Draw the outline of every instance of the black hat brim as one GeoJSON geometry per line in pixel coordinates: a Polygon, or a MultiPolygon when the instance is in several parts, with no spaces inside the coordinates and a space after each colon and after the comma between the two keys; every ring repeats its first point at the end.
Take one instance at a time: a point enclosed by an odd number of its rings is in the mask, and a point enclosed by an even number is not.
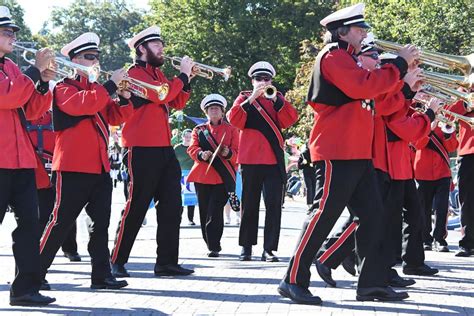
{"type": "Polygon", "coordinates": [[[367,22],[363,21],[359,22],[352,24],[348,25],[350,26],[354,26],[367,29],[371,28],[371,27],[367,22]]]}
{"type": "Polygon", "coordinates": [[[7,28],[12,28],[14,32],[17,32],[21,30],[21,28],[15,24],[11,23],[6,24],[0,25],[0,27],[7,28]]]}

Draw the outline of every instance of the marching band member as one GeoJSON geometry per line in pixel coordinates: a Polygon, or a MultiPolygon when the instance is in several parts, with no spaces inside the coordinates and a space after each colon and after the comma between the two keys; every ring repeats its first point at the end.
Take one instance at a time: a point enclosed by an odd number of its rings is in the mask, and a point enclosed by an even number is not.
{"type": "Polygon", "coordinates": [[[154,272],[156,276],[173,275],[189,275],[195,271],[189,269],[185,269],[178,264],[179,241],[179,229],[181,218],[181,170],[170,141],[171,135],[168,119],[169,107],[177,109],[183,109],[190,96],[190,87],[189,82],[194,62],[188,57],[184,57],[181,63],[181,73],[171,80],[167,79],[160,69],[164,62],[163,50],[165,45],[158,26],[152,26],[135,35],[129,42],[129,47],[136,51],[136,63],[128,70],[128,76],[156,86],[164,84],[169,85],[169,92],[163,100],[153,90],[147,90],[147,99],[136,96],[132,96],[132,102],[135,109],[133,116],[126,122],[122,134],[122,144],[128,148],[129,195],[118,226],[111,259],[113,264],[112,268],[115,276],[120,277],[129,277],[125,265],[128,261],[131,250],[150,203],[153,199],[157,202],[156,207],[158,227],[157,234],[157,258],[154,272]]]}
{"type": "MultiPolygon", "coordinates": [[[[466,257],[474,255],[474,130],[465,122],[460,119],[459,126],[459,145],[458,149],[459,163],[458,175],[459,197],[461,205],[461,217],[462,237],[459,243],[459,249],[455,256],[462,257],[466,257]]],[[[474,112],[464,101],[460,100],[447,108],[456,113],[470,117],[474,117],[474,112]]]]}
{"type": "Polygon", "coordinates": [[[455,130],[450,131],[441,129],[438,125],[438,119],[432,122],[432,130],[429,135],[422,138],[415,142],[416,154],[414,162],[414,172],[415,178],[418,184],[418,191],[423,212],[425,217],[423,233],[424,250],[431,250],[434,241],[434,249],[440,252],[449,252],[448,245],[446,239],[448,233],[447,228],[447,222],[449,202],[449,197],[451,182],[451,171],[449,153],[455,151],[458,145],[455,130]],[[432,224],[432,210],[434,210],[435,218],[435,226],[433,232],[431,236],[432,224]]]}
{"type": "MultiPolygon", "coordinates": [[[[123,79],[126,72],[122,69],[115,71],[104,85],[89,81],[88,74],[79,69],[75,78],[67,78],[57,84],[54,90],[53,115],[53,126],[57,134],[52,167],[56,193],[55,205],[49,221],[43,233],[40,244],[41,260],[41,271],[44,277],[57,252],[84,207],[92,222],[89,233],[90,238],[88,248],[92,263],[91,289],[116,289],[127,286],[127,281],[117,281],[112,275],[110,265],[110,255],[108,245],[108,230],[111,212],[112,184],[108,155],[109,125],[119,125],[134,111],[129,100],[130,92],[117,90],[118,85],[123,79]],[[120,99],[110,98],[117,92],[120,99]]],[[[87,67],[93,67],[99,64],[99,37],[94,33],[84,33],[62,48],[61,53],[70,58],[73,63],[87,67]]]]}
{"type": "MultiPolygon", "coordinates": [[[[55,187],[50,183],[52,160],[54,150],[56,134],[53,130],[52,111],[50,110],[40,118],[34,121],[29,121],[27,127],[34,147],[43,165],[38,167],[35,171],[37,181],[40,231],[43,231],[48,221],[54,207],[55,197],[55,187]]],[[[77,251],[76,232],[76,223],[74,223],[65,240],[61,247],[65,256],[72,262],[77,262],[82,260],[77,251]]],[[[47,288],[47,284],[44,283],[42,286],[47,288]]]]}
{"type": "Polygon", "coordinates": [[[280,233],[283,189],[286,178],[283,147],[285,142],[281,130],[294,124],[298,118],[297,110],[279,92],[272,96],[265,97],[264,94],[276,73],[274,67],[266,61],[260,61],[251,66],[247,75],[252,78],[253,91],[244,91],[238,96],[228,114],[229,122],[241,131],[237,161],[241,165],[243,186],[242,199],[242,216],[239,234],[239,244],[242,248],[240,261],[251,261],[252,246],[257,244],[260,197],[263,189],[266,209],[263,252],[260,260],[270,262],[278,262],[278,257],[272,252],[277,251],[280,233]]]}
{"type": "Polygon", "coordinates": [[[278,288],[279,294],[298,303],[317,305],[322,303],[320,298],[312,295],[308,288],[310,279],[310,266],[317,252],[346,206],[359,220],[359,226],[356,232],[357,254],[361,260],[359,280],[356,299],[362,301],[371,300],[394,301],[408,298],[407,292],[395,292],[388,284],[382,251],[384,211],[372,161],[372,150],[374,126],[374,115],[373,100],[376,96],[390,92],[406,74],[407,66],[415,60],[419,53],[415,47],[409,45],[399,50],[399,57],[378,69],[367,71],[359,66],[356,55],[361,49],[361,43],[366,36],[368,26],[363,17],[364,4],[358,4],[333,13],[322,20],[321,24],[328,29],[326,40],[327,45],[317,56],[308,95],[308,103],[315,109],[315,121],[310,137],[310,146],[311,158],[315,164],[318,182],[315,201],[306,220],[295,252],[291,259],[287,272],[278,288]]]}
{"type": "Polygon", "coordinates": [[[2,101],[0,105],[0,144],[3,153],[0,157],[0,224],[3,220],[7,206],[11,206],[17,222],[17,228],[12,232],[13,246],[13,251],[16,267],[15,277],[10,289],[10,305],[45,305],[55,302],[54,298],[41,295],[39,291],[41,285],[39,249],[39,239],[40,235],[38,217],[38,204],[34,170],[38,165],[38,160],[26,129],[26,120],[33,120],[39,118],[51,105],[52,95],[49,91],[48,81],[53,79],[55,75],[54,71],[49,68],[53,52],[49,49],[41,49],[36,53],[35,65],[28,68],[25,73],[21,73],[17,65],[4,56],[13,52],[13,44],[16,40],[16,33],[21,29],[12,21],[9,9],[4,6],[0,6],[0,96],[2,101]]]}
{"type": "Polygon", "coordinates": [[[238,151],[239,131],[223,119],[227,103],[224,97],[218,94],[210,94],[201,101],[201,108],[208,118],[208,122],[194,127],[192,134],[192,142],[188,149],[188,153],[195,161],[188,178],[189,183],[194,181],[197,193],[202,234],[209,250],[208,257],[218,257],[221,250],[220,242],[224,228],[223,209],[230,197],[234,210],[240,211],[239,205],[235,205],[236,162],[238,151]],[[216,155],[214,161],[210,161],[214,153],[216,155]]]}

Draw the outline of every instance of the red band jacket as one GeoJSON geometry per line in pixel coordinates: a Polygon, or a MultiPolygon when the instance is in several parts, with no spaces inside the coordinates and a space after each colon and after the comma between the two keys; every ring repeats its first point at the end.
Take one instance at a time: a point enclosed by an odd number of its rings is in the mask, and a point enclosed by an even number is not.
{"type": "Polygon", "coordinates": [[[1,100],[0,105],[0,148],[2,149],[0,153],[0,168],[9,169],[36,168],[37,162],[34,150],[28,137],[28,134],[20,118],[18,110],[23,110],[27,120],[33,120],[38,118],[49,109],[51,105],[52,97],[48,84],[40,81],[40,72],[36,67],[30,67],[23,75],[17,66],[8,58],[0,58],[0,96],[1,100]]]}
{"type": "MultiPolygon", "coordinates": [[[[199,132],[201,124],[193,129],[192,136],[192,140],[191,144],[187,150],[188,153],[194,161],[194,164],[188,177],[188,182],[193,182],[205,184],[221,184],[224,182],[218,172],[211,166],[206,175],[206,171],[209,165],[209,161],[203,161],[200,155],[203,150],[199,145],[198,133],[199,132]]],[[[223,139],[222,143],[230,149],[229,154],[223,158],[229,160],[236,171],[237,165],[236,163],[238,154],[239,134],[238,130],[230,124],[223,121],[220,125],[213,125],[208,122],[205,125],[214,139],[219,143],[223,139]]]]}
{"type": "Polygon", "coordinates": [[[323,57],[318,57],[313,74],[313,81],[324,82],[329,91],[334,93],[327,93],[320,89],[319,94],[311,93],[314,83],[311,84],[308,96],[308,103],[314,110],[314,124],[309,139],[311,156],[312,161],[329,160],[373,159],[374,113],[373,99],[380,95],[393,91],[406,72],[407,64],[402,58],[397,58],[393,63],[385,64],[379,69],[369,71],[362,68],[354,55],[354,47],[340,40],[337,47],[324,53],[323,57]],[[347,100],[339,103],[330,104],[332,99],[347,100]],[[322,103],[321,99],[327,100],[322,103]]]}
{"type": "Polygon", "coordinates": [[[66,79],[62,83],[58,83],[54,91],[54,103],[63,112],[70,116],[77,117],[86,115],[92,117],[81,120],[74,126],[57,132],[52,170],[57,171],[79,172],[97,174],[110,171],[110,166],[108,158],[108,147],[97,126],[94,115],[99,112],[104,117],[106,129],[110,125],[119,125],[127,119],[133,112],[133,108],[130,102],[122,100],[120,105],[117,100],[113,100],[110,96],[118,88],[109,80],[104,86],[97,83],[90,83],[84,76],[78,76],[76,80],[66,79]]]}
{"type": "MultiPolygon", "coordinates": [[[[458,155],[461,156],[472,154],[474,154],[474,130],[466,123],[460,120],[459,125],[459,140],[458,155]]],[[[468,112],[466,108],[465,104],[461,99],[455,103],[447,107],[447,109],[453,112],[469,117],[474,118],[474,111],[468,112]]]]}
{"type": "Polygon", "coordinates": [[[183,109],[190,96],[188,79],[185,74],[181,74],[169,81],[159,68],[154,67],[147,63],[137,60],[136,64],[129,69],[128,75],[132,78],[157,86],[165,83],[169,85],[169,92],[164,100],[159,100],[158,95],[152,90],[147,90],[147,99],[132,96],[131,100],[135,109],[134,113],[126,122],[122,132],[122,142],[125,147],[137,146],[148,147],[166,147],[171,146],[171,133],[169,123],[169,107],[176,109],[183,109]]]}
{"type": "Polygon", "coordinates": [[[441,128],[437,126],[431,133],[431,134],[420,139],[414,143],[416,149],[416,153],[414,161],[414,165],[415,179],[420,180],[428,180],[432,181],[441,179],[451,177],[451,172],[448,153],[455,151],[458,145],[458,142],[456,138],[456,133],[446,135],[442,132],[441,128]],[[442,157],[439,150],[435,150],[432,146],[443,146],[439,149],[446,154],[446,158],[442,157]],[[434,139],[435,145],[432,140],[430,145],[430,135],[435,134],[437,138],[434,139]],[[439,139],[442,142],[438,142],[439,139]]]}
{"type": "Polygon", "coordinates": [[[414,178],[411,156],[412,151],[409,147],[409,143],[412,143],[428,135],[431,130],[431,122],[435,116],[432,110],[428,110],[427,114],[415,113],[411,116],[410,109],[411,101],[407,100],[404,108],[389,116],[383,117],[387,127],[388,143],[388,152],[390,156],[389,175],[394,180],[406,180],[414,178]]]}
{"type": "MultiPolygon", "coordinates": [[[[244,105],[255,106],[252,104],[248,104],[247,98],[251,95],[251,91],[242,91],[234,102],[232,107],[227,114],[228,119],[231,124],[240,130],[239,151],[237,161],[240,164],[259,164],[270,165],[277,164],[277,160],[269,142],[263,134],[258,130],[250,128],[246,128],[247,117],[247,113],[244,108],[244,105]]],[[[298,119],[298,113],[291,103],[286,100],[282,94],[278,92],[276,101],[274,102],[262,96],[257,99],[275,123],[280,130],[287,128],[294,124],[298,119]]]]}

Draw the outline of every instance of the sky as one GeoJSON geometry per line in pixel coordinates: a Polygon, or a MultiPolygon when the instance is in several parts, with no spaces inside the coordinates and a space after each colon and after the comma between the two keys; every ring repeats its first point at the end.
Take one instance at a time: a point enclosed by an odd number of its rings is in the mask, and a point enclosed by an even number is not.
{"type": "MultiPolygon", "coordinates": [[[[30,28],[33,33],[35,33],[39,31],[45,21],[48,19],[51,9],[56,6],[62,7],[66,7],[70,5],[74,0],[16,0],[23,8],[25,12],[25,22],[30,28]]],[[[134,7],[140,8],[149,9],[148,0],[128,0],[134,7]]]]}

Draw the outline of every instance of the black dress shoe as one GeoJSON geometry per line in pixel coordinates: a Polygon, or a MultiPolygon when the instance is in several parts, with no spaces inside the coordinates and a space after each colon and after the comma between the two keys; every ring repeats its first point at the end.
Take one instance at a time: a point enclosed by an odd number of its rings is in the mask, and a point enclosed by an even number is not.
{"type": "Polygon", "coordinates": [[[403,273],[407,275],[412,275],[429,276],[437,274],[439,271],[438,269],[432,268],[425,264],[424,265],[416,267],[407,266],[403,267],[403,273]]]}
{"type": "Polygon", "coordinates": [[[406,287],[414,284],[417,282],[413,279],[409,278],[404,278],[400,277],[398,274],[391,278],[391,279],[389,282],[390,286],[393,287],[406,287]]]}
{"type": "Polygon", "coordinates": [[[206,255],[211,258],[216,258],[220,256],[219,251],[215,251],[213,250],[211,251],[206,255]]]}
{"type": "Polygon", "coordinates": [[[117,278],[121,278],[130,277],[130,275],[126,269],[123,264],[112,264],[111,267],[111,271],[113,276],[117,278]]]}
{"type": "Polygon", "coordinates": [[[90,288],[93,289],[119,289],[127,286],[128,282],[125,280],[118,280],[114,277],[106,277],[108,278],[97,280],[92,280],[92,282],[90,288]]]}
{"type": "Polygon", "coordinates": [[[322,279],[329,285],[333,287],[336,287],[336,282],[337,281],[333,280],[331,273],[331,269],[322,263],[319,262],[319,260],[316,260],[315,264],[318,273],[321,278],[322,279]]]}
{"type": "Polygon", "coordinates": [[[176,276],[180,275],[185,276],[194,273],[194,270],[184,268],[177,264],[170,264],[166,265],[155,265],[155,267],[154,272],[155,276],[176,276]]]}
{"type": "Polygon", "coordinates": [[[344,259],[342,263],[342,266],[346,272],[347,272],[353,276],[356,276],[356,270],[355,266],[356,266],[354,258],[354,255],[351,254],[344,259]]]}
{"type": "Polygon", "coordinates": [[[241,254],[239,258],[240,261],[250,261],[253,259],[251,258],[252,252],[252,246],[243,246],[241,252],[241,254]]]}
{"type": "Polygon", "coordinates": [[[457,257],[468,257],[474,254],[474,250],[463,247],[459,247],[458,250],[455,255],[457,257]]]}
{"type": "Polygon", "coordinates": [[[24,295],[15,297],[13,296],[10,297],[10,305],[15,306],[44,306],[52,303],[56,301],[56,299],[51,297],[45,296],[37,292],[38,293],[28,294],[24,295]]]}
{"type": "Polygon", "coordinates": [[[295,302],[300,304],[315,305],[322,305],[322,300],[317,296],[313,296],[309,290],[298,285],[294,284],[290,284],[282,280],[278,287],[278,293],[282,296],[290,299],[295,302]]]}
{"type": "Polygon", "coordinates": [[[432,249],[432,244],[430,243],[424,243],[423,249],[426,251],[431,251],[432,249]]]}
{"type": "Polygon", "coordinates": [[[450,252],[450,251],[446,243],[447,242],[441,242],[435,241],[434,245],[434,249],[438,252],[450,252]]]}
{"type": "Polygon", "coordinates": [[[81,256],[77,253],[64,252],[64,257],[68,258],[70,261],[71,262],[81,262],[81,256]]]}
{"type": "Polygon", "coordinates": [[[356,298],[359,301],[376,301],[374,300],[383,301],[400,301],[405,299],[409,297],[408,292],[398,292],[394,291],[391,287],[371,287],[367,288],[358,288],[356,298]]]}
{"type": "Polygon", "coordinates": [[[272,251],[268,251],[264,250],[262,254],[261,261],[272,262],[279,262],[279,258],[275,255],[274,255],[272,251]]]}
{"type": "Polygon", "coordinates": [[[43,279],[41,283],[40,290],[43,291],[47,291],[51,290],[51,289],[50,285],[46,279],[43,279]]]}

